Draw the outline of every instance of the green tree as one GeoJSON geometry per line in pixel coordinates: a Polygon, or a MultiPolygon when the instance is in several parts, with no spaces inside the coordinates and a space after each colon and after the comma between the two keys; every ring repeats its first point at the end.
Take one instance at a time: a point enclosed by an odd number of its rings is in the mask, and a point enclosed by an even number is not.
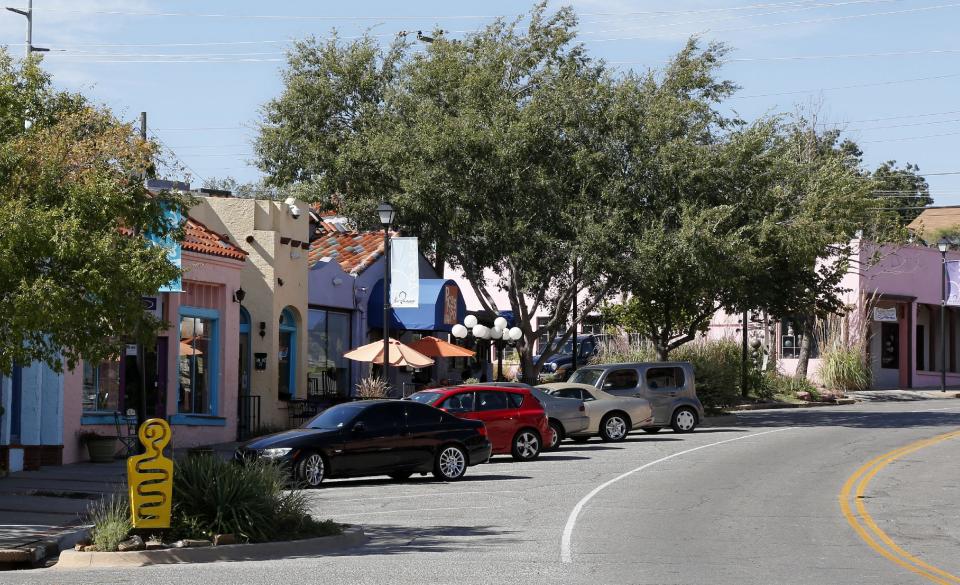
{"type": "Polygon", "coordinates": [[[184,202],[169,192],[150,197],[140,179],[152,164],[156,146],[140,140],[130,125],[118,122],[107,110],[90,105],[82,96],[53,90],[49,77],[34,62],[14,63],[5,52],[0,52],[0,226],[0,370],[9,374],[14,365],[40,360],[57,370],[74,367],[79,359],[100,360],[116,355],[121,344],[130,339],[148,339],[162,324],[142,311],[141,296],[151,294],[178,275],[178,269],[167,260],[165,250],[150,243],[144,234],[179,237],[179,226],[169,225],[164,210],[184,211],[184,202]]]}
{"type": "Polygon", "coordinates": [[[610,261],[598,256],[594,238],[608,237],[598,205],[610,162],[601,149],[604,106],[609,100],[611,84],[604,67],[589,60],[580,46],[573,43],[576,18],[568,8],[547,16],[544,4],[539,4],[524,23],[499,21],[455,43],[437,32],[433,43],[417,54],[402,39],[383,51],[369,38],[344,45],[335,39],[321,44],[312,39],[296,44],[289,60],[283,95],[266,105],[258,146],[262,167],[273,184],[290,188],[304,199],[336,207],[362,225],[372,225],[376,203],[386,199],[399,209],[399,228],[419,236],[439,271],[447,263],[464,270],[484,308],[492,312],[497,309],[485,286],[485,275],[493,274],[495,285],[506,291],[526,343],[521,352],[525,377],[531,381],[536,375],[530,349],[541,332],[560,330],[561,338],[544,350],[546,358],[573,333],[568,317],[572,300],[581,293],[581,317],[597,304],[611,286],[610,261]],[[536,327],[534,314],[545,306],[554,317],[546,327],[536,327]],[[578,262],[579,279],[571,279],[572,262],[578,262]]]}
{"type": "Polygon", "coordinates": [[[918,165],[909,163],[902,167],[898,167],[896,161],[891,160],[881,164],[871,175],[876,184],[875,196],[882,201],[883,206],[897,212],[903,225],[908,224],[920,214],[924,208],[933,203],[928,183],[921,173],[918,165]]]}

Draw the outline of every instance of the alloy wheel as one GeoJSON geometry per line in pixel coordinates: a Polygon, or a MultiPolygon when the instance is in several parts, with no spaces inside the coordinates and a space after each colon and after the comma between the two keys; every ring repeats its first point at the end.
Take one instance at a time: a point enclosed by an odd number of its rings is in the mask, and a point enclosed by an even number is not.
{"type": "Polygon", "coordinates": [[[612,416],[608,418],[605,428],[607,436],[612,440],[618,440],[624,437],[627,433],[627,428],[626,423],[620,416],[612,416]]]}
{"type": "Polygon", "coordinates": [[[466,466],[466,461],[463,453],[458,447],[448,447],[441,452],[439,460],[439,467],[442,474],[448,478],[456,478],[463,474],[466,466]]]}
{"type": "Polygon", "coordinates": [[[318,454],[314,453],[307,458],[303,468],[304,472],[304,478],[309,485],[314,487],[320,484],[323,480],[325,471],[322,457],[318,454]]]}
{"type": "Polygon", "coordinates": [[[517,451],[523,459],[529,459],[535,457],[539,452],[539,441],[538,437],[528,430],[518,435],[516,442],[517,451]]]}

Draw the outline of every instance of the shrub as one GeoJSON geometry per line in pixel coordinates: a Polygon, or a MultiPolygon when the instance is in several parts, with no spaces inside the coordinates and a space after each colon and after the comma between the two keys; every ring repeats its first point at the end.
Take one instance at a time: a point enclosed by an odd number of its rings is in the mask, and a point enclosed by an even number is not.
{"type": "Polygon", "coordinates": [[[130,505],[126,496],[120,495],[111,495],[92,504],[87,513],[88,522],[93,525],[91,536],[92,544],[96,546],[98,551],[112,552],[117,550],[119,544],[128,538],[132,528],[132,524],[130,516],[130,505]]]}
{"type": "MultiPolygon", "coordinates": [[[[694,367],[697,394],[706,409],[713,410],[735,404],[739,401],[739,382],[741,358],[741,348],[735,341],[727,339],[719,340],[701,340],[682,345],[671,352],[670,359],[677,361],[689,361],[694,367]]],[[[644,362],[656,361],[655,353],[650,345],[631,346],[621,342],[613,342],[602,345],[598,353],[590,362],[598,364],[644,362]]]]}
{"type": "Polygon", "coordinates": [[[371,377],[361,379],[357,386],[357,397],[364,399],[381,399],[387,397],[388,386],[385,380],[381,378],[375,378],[371,377]]]}
{"type": "Polygon", "coordinates": [[[234,533],[239,539],[251,541],[287,540],[317,534],[312,530],[320,525],[309,518],[309,501],[304,491],[297,489],[288,490],[289,470],[268,461],[261,461],[240,465],[211,456],[199,456],[176,461],[174,473],[174,485],[173,532],[180,537],[211,537],[216,534],[234,533]]]}
{"type": "Polygon", "coordinates": [[[848,346],[835,345],[821,354],[820,378],[825,387],[830,390],[837,390],[841,392],[867,390],[871,385],[871,370],[862,347],[858,345],[848,346]]]}
{"type": "Polygon", "coordinates": [[[798,378],[791,376],[786,376],[777,372],[766,372],[763,377],[762,388],[763,396],[757,393],[758,398],[771,399],[777,396],[795,397],[799,392],[808,392],[814,400],[819,398],[819,392],[815,386],[805,378],[798,378]]]}
{"type": "Polygon", "coordinates": [[[691,342],[676,349],[670,355],[671,360],[690,362],[694,368],[697,394],[706,409],[712,410],[736,404],[740,399],[740,372],[742,352],[738,342],[728,339],[691,342]]]}

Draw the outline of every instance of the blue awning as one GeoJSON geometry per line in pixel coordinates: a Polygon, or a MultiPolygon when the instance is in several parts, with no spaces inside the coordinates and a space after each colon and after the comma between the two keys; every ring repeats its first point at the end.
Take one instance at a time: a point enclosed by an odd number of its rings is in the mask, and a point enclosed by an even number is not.
{"type": "MultiPolygon", "coordinates": [[[[453,325],[461,323],[466,315],[466,306],[459,288],[455,281],[447,279],[419,279],[419,304],[417,308],[403,308],[391,309],[390,328],[394,330],[423,331],[450,331],[453,325]]],[[[367,323],[370,328],[383,328],[383,279],[376,283],[371,292],[368,303],[367,323]]]]}

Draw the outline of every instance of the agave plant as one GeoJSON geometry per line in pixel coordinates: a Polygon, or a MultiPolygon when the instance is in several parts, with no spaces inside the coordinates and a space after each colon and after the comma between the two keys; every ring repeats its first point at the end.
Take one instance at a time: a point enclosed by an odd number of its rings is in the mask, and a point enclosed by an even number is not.
{"type": "Polygon", "coordinates": [[[387,397],[388,384],[381,378],[368,377],[360,380],[357,386],[357,397],[364,399],[381,399],[387,397]]]}

